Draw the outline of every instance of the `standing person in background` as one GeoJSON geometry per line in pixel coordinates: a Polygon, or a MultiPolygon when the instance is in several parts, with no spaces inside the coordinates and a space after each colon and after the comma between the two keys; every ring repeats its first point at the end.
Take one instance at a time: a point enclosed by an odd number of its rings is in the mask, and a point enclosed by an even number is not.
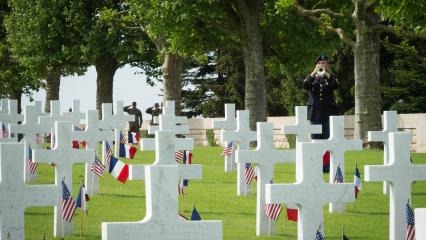
{"type": "Polygon", "coordinates": [[[159,116],[162,112],[162,110],[159,105],[159,103],[154,103],[156,104],[152,107],[150,107],[146,109],[146,113],[151,115],[152,117],[151,121],[151,125],[158,125],[158,122],[154,123],[154,118],[155,116],[159,116]]]}
{"type": "Polygon", "coordinates": [[[321,54],[315,62],[315,69],[303,80],[303,88],[309,91],[308,110],[308,120],[313,124],[322,125],[322,134],[312,134],[312,139],[329,139],[329,117],[332,115],[337,115],[338,113],[334,95],[334,90],[338,89],[339,85],[336,75],[328,72],[328,59],[325,55],[321,54]]]}
{"type": "MultiPolygon", "coordinates": [[[[330,134],[329,131],[329,116],[338,114],[337,108],[334,96],[334,90],[338,89],[339,85],[337,78],[334,74],[328,72],[328,60],[325,55],[321,54],[317,59],[315,63],[315,69],[307,76],[303,82],[303,88],[309,91],[308,110],[308,120],[313,124],[322,126],[322,134],[311,134],[312,139],[328,139],[330,134]]],[[[330,152],[326,151],[323,156],[323,172],[326,173],[330,172],[330,152]]]]}
{"type": "Polygon", "coordinates": [[[141,112],[136,106],[136,102],[133,102],[132,105],[126,106],[122,109],[130,115],[134,115],[135,117],[135,121],[129,122],[129,130],[130,132],[139,133],[142,126],[143,121],[141,112]]]}

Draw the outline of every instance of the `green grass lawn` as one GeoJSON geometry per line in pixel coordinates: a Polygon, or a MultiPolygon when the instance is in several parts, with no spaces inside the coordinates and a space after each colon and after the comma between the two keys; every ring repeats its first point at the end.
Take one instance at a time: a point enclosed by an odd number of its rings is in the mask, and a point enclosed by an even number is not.
{"type": "MultiPolygon", "coordinates": [[[[220,155],[222,148],[218,147],[197,147],[193,152],[193,162],[203,164],[203,179],[190,181],[190,186],[186,189],[184,203],[185,215],[189,216],[194,202],[202,218],[206,220],[223,220],[223,239],[233,240],[238,239],[297,239],[297,224],[293,222],[287,222],[284,211],[277,222],[277,235],[269,237],[255,237],[255,215],[256,195],[252,193],[246,197],[236,197],[236,173],[224,173],[223,159],[220,155]]],[[[101,183],[101,194],[93,196],[89,203],[89,215],[81,217],[81,211],[77,210],[73,220],[74,224],[74,236],[64,239],[79,239],[81,218],[83,222],[83,239],[101,239],[101,222],[119,222],[138,221],[144,218],[145,212],[145,192],[144,181],[129,181],[125,184],[120,183],[106,173],[101,183]]],[[[346,213],[336,214],[328,214],[328,205],[324,206],[325,228],[325,239],[341,239],[341,229],[343,225],[346,235],[351,239],[388,239],[389,213],[389,195],[382,195],[382,183],[363,183],[362,190],[356,203],[348,204],[346,213]]],[[[25,229],[26,239],[42,239],[43,233],[47,234],[45,239],[53,239],[53,207],[30,207],[25,212],[25,229]]],[[[345,171],[345,178],[346,182],[352,182],[355,165],[357,163],[363,179],[364,164],[383,164],[383,151],[364,151],[360,152],[350,152],[346,154],[345,171]]],[[[290,164],[276,165],[275,178],[275,183],[294,182],[295,178],[295,164],[290,164]]],[[[414,208],[426,207],[426,182],[418,182],[412,186],[414,208]]],[[[53,183],[54,168],[47,165],[40,165],[38,181],[44,184],[53,183]]],[[[73,182],[73,196],[76,197],[80,183],[83,178],[83,164],[74,165],[73,182]]],[[[130,163],[150,163],[154,161],[154,152],[137,152],[137,159],[126,161],[130,163]]],[[[426,164],[426,154],[420,154],[412,153],[413,163],[420,164],[426,164]]],[[[255,180],[251,186],[255,191],[255,180]]],[[[324,179],[328,180],[328,175],[324,175],[324,179]]],[[[182,206],[182,197],[178,206],[182,206]]]]}

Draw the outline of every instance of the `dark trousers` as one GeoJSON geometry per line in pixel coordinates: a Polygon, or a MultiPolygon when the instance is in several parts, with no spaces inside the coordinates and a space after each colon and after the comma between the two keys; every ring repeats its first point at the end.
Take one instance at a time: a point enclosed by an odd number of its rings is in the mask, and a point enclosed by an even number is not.
{"type": "Polygon", "coordinates": [[[314,139],[328,139],[329,137],[329,120],[324,120],[314,121],[310,120],[311,124],[316,125],[321,125],[322,127],[322,134],[311,134],[311,138],[314,139]]]}

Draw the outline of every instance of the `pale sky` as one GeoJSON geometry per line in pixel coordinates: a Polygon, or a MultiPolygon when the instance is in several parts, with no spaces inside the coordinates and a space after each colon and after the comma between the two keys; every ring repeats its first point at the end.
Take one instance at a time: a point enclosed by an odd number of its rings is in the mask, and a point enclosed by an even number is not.
{"type": "MultiPolygon", "coordinates": [[[[133,101],[137,101],[137,107],[142,111],[144,119],[150,119],[149,115],[145,114],[145,109],[154,105],[155,102],[162,102],[161,92],[162,84],[158,82],[152,87],[146,84],[145,75],[141,74],[134,74],[137,72],[141,72],[141,69],[127,65],[117,70],[114,77],[113,94],[113,98],[114,102],[118,100],[124,101],[124,105],[130,105],[133,101]]],[[[73,99],[79,99],[80,101],[82,111],[95,109],[96,105],[96,78],[97,74],[95,69],[93,66],[88,68],[88,70],[83,76],[61,77],[60,94],[61,108],[63,113],[71,107],[73,99]]],[[[45,96],[46,94],[44,89],[42,89],[38,92],[34,92],[33,96],[34,100],[42,101],[44,106],[45,96]]],[[[29,103],[29,97],[23,97],[23,106],[29,103]]]]}

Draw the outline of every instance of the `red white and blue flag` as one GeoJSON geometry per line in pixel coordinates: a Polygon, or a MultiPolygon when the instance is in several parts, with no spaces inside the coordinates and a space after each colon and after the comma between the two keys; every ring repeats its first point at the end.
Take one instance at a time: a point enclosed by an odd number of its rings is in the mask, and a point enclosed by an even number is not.
{"type": "Polygon", "coordinates": [[[105,149],[106,164],[109,165],[112,155],[112,150],[108,142],[106,142],[105,149]]]}
{"type": "Polygon", "coordinates": [[[183,160],[184,156],[184,151],[180,150],[179,150],[175,152],[175,160],[178,164],[179,163],[183,160]]]}
{"type": "Polygon", "coordinates": [[[119,157],[127,158],[130,159],[134,159],[134,157],[137,151],[137,148],[131,145],[127,145],[123,136],[121,132],[120,134],[120,138],[119,151],[119,157]]]}
{"type": "Polygon", "coordinates": [[[118,159],[113,156],[111,156],[111,158],[109,168],[109,172],[114,178],[123,183],[124,183],[127,181],[129,174],[129,169],[128,165],[118,159]]]}
{"type": "Polygon", "coordinates": [[[256,174],[255,167],[254,169],[250,163],[246,163],[245,166],[245,183],[248,185],[250,185],[252,181],[256,174]]]}
{"type": "MultiPolygon", "coordinates": [[[[265,204],[265,210],[266,216],[270,219],[274,221],[278,221],[277,220],[282,210],[282,208],[281,204],[278,204],[273,203],[269,204],[265,204]]],[[[273,182],[271,179],[270,184],[274,183],[273,182]]]]}
{"type": "Polygon", "coordinates": [[[355,194],[355,198],[357,198],[359,192],[360,192],[362,184],[361,179],[361,178],[358,167],[357,168],[357,164],[355,169],[354,176],[354,180],[355,194]]]}
{"type": "Polygon", "coordinates": [[[224,149],[221,155],[224,156],[228,156],[232,155],[233,151],[233,142],[231,141],[224,149]]]}
{"type": "Polygon", "coordinates": [[[140,139],[140,133],[134,133],[129,131],[128,134],[128,141],[129,145],[130,143],[134,144],[138,144],[140,139]]]}
{"type": "Polygon", "coordinates": [[[181,180],[178,184],[178,193],[179,195],[183,195],[184,197],[184,188],[183,183],[181,180]]]}
{"type": "Polygon", "coordinates": [[[38,163],[32,161],[32,150],[30,146],[28,149],[28,168],[29,174],[34,175],[38,166],[38,163]]]}
{"type": "Polygon", "coordinates": [[[35,141],[37,144],[41,144],[43,141],[42,136],[41,138],[41,134],[37,133],[36,133],[35,137],[35,141]]]}
{"type": "Polygon", "coordinates": [[[287,204],[287,219],[291,221],[297,222],[298,220],[298,209],[296,205],[294,204],[287,204]]]}
{"type": "Polygon", "coordinates": [[[415,223],[414,214],[412,209],[410,206],[409,202],[407,202],[406,207],[406,240],[414,240],[415,238],[415,223]]]}
{"type": "Polygon", "coordinates": [[[320,229],[317,229],[316,236],[315,235],[315,240],[324,240],[324,238],[322,234],[319,230],[320,229]]]}
{"type": "Polygon", "coordinates": [[[92,172],[93,172],[98,176],[102,178],[103,178],[103,174],[105,169],[105,167],[100,161],[97,155],[95,153],[95,159],[93,163],[92,163],[90,168],[92,172]]]}
{"type": "Polygon", "coordinates": [[[341,170],[340,166],[338,166],[334,180],[334,183],[343,183],[344,181],[343,175],[341,170]]]}
{"type": "Polygon", "coordinates": [[[80,209],[88,214],[87,207],[87,203],[89,200],[89,196],[85,187],[83,183],[80,187],[80,189],[77,198],[76,204],[76,208],[80,208],[80,209]]]}
{"type": "Polygon", "coordinates": [[[0,134],[2,138],[7,138],[9,137],[9,133],[4,124],[5,123],[2,123],[1,132],[0,134]]]}
{"type": "Polygon", "coordinates": [[[74,215],[76,208],[76,203],[71,194],[67,186],[63,180],[62,183],[62,219],[65,221],[71,222],[72,219],[74,215]]]}

